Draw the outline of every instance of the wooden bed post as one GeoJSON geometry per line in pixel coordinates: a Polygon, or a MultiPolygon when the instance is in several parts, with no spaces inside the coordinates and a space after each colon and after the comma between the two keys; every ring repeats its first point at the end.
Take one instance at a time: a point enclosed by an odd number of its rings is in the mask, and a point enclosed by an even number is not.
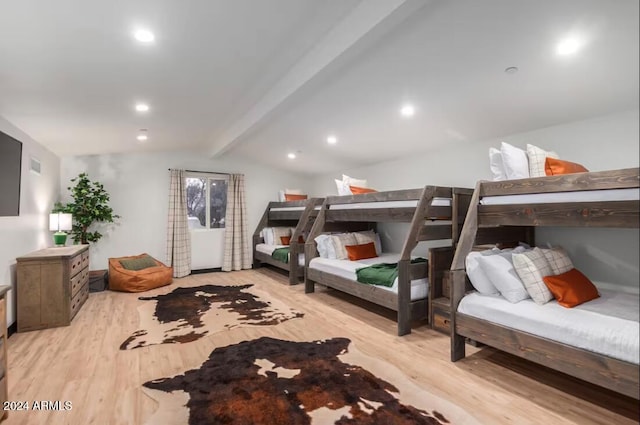
{"type": "Polygon", "coordinates": [[[401,259],[398,263],[398,299],[397,322],[397,330],[398,336],[402,336],[411,333],[411,295],[410,274],[409,270],[410,260],[401,259]]]}
{"type": "Polygon", "coordinates": [[[467,256],[471,251],[475,242],[478,228],[477,218],[477,214],[480,192],[480,186],[481,182],[478,182],[471,198],[458,243],[455,252],[451,267],[451,281],[449,298],[451,303],[451,313],[450,317],[451,323],[451,361],[456,361],[465,357],[465,338],[456,333],[456,313],[458,306],[466,291],[466,283],[465,260],[467,256]]]}
{"type": "Polygon", "coordinates": [[[315,220],[305,243],[305,273],[304,277],[305,285],[305,293],[313,293],[315,290],[315,282],[310,279],[307,274],[311,259],[318,256],[315,239],[319,235],[323,232],[326,220],[327,198],[322,203],[322,205],[315,220]]]}
{"type": "Polygon", "coordinates": [[[253,269],[261,267],[261,263],[256,257],[256,253],[255,248],[257,244],[261,242],[261,238],[260,233],[263,228],[267,227],[268,223],[269,216],[269,212],[272,206],[272,202],[269,202],[266,209],[257,226],[253,234],[252,240],[253,246],[253,269]]]}

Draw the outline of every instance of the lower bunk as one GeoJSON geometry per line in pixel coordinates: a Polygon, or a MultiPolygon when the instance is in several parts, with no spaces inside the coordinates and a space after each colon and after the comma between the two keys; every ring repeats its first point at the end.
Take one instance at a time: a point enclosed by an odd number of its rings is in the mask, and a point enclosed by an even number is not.
{"type": "Polygon", "coordinates": [[[353,261],[349,260],[332,259],[317,257],[310,260],[306,270],[306,292],[311,293],[315,291],[315,285],[318,284],[341,291],[397,312],[399,336],[403,334],[402,330],[410,329],[410,322],[428,319],[428,302],[430,287],[437,279],[442,280],[443,273],[449,266],[453,248],[433,248],[429,250],[428,259],[414,259],[406,266],[408,279],[403,276],[397,265],[401,263],[401,253],[382,253],[374,258],[353,261]],[[386,265],[390,267],[384,267],[383,274],[396,276],[383,284],[361,283],[358,279],[358,271],[372,266],[386,265]],[[442,265],[442,270],[432,270],[438,264],[442,265]],[[445,257],[448,261],[441,261],[438,256],[445,257]],[[395,265],[395,274],[391,271],[395,265]]]}
{"type": "Polygon", "coordinates": [[[298,262],[294,265],[291,264],[291,247],[286,245],[271,245],[263,243],[259,243],[255,245],[254,252],[254,260],[257,260],[257,264],[264,263],[269,264],[289,272],[291,276],[300,279],[304,277],[304,270],[305,264],[304,253],[298,254],[298,262]]]}
{"type": "Polygon", "coordinates": [[[561,306],[555,300],[541,306],[529,298],[514,304],[499,296],[485,295],[475,292],[469,293],[462,298],[455,312],[452,336],[452,361],[465,357],[465,338],[485,344],[636,399],[640,398],[639,374],[640,354],[639,336],[640,332],[638,296],[622,292],[600,290],[599,298],[569,309],[561,306]]]}

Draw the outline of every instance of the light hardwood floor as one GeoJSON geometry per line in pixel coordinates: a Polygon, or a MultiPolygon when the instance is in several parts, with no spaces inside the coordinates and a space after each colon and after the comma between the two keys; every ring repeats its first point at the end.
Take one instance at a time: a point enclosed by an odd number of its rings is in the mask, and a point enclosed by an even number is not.
{"type": "Polygon", "coordinates": [[[289,287],[285,276],[264,267],[258,270],[228,273],[200,274],[177,280],[173,285],[144,294],[166,293],[177,286],[192,286],[204,284],[239,284],[252,283],[306,314],[304,318],[288,321],[276,326],[231,329],[187,344],[160,345],[125,351],[119,350],[119,344],[138,328],[138,295],[106,291],[93,294],[69,327],[15,334],[8,341],[9,371],[9,399],[14,401],[57,400],[72,402],[72,410],[64,412],[48,411],[12,411],[3,425],[24,424],[143,424],[157,408],[156,403],[142,392],[141,384],[152,379],[174,375],[199,366],[215,348],[262,336],[304,341],[340,336],[350,338],[360,351],[395,365],[422,387],[457,404],[485,424],[637,424],[638,410],[637,402],[488,348],[477,350],[470,346],[467,358],[456,363],[449,362],[449,338],[422,325],[415,326],[411,335],[397,338],[395,324],[389,312],[332,291],[320,291],[310,295],[305,295],[303,285],[289,287]]]}

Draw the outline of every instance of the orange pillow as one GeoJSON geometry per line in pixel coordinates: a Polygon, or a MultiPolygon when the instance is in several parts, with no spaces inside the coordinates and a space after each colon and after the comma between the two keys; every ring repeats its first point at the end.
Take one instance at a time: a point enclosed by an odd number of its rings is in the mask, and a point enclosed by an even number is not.
{"type": "Polygon", "coordinates": [[[349,186],[350,189],[353,195],[358,194],[373,193],[377,192],[377,191],[373,189],[360,187],[354,186],[349,186]]]}
{"type": "Polygon", "coordinates": [[[378,256],[377,255],[374,242],[370,242],[370,243],[358,245],[346,245],[345,248],[347,252],[349,260],[354,261],[362,259],[374,258],[378,256]]]}
{"type": "MultiPolygon", "coordinates": [[[[291,236],[283,236],[279,239],[281,239],[281,244],[284,245],[290,245],[291,240],[291,236]]],[[[304,243],[304,239],[302,235],[300,235],[298,239],[298,243],[304,243]]]]}
{"type": "Polygon", "coordinates": [[[285,201],[289,201],[306,200],[308,199],[307,195],[293,194],[286,194],[285,192],[285,201]]]}
{"type": "Polygon", "coordinates": [[[570,174],[575,173],[588,172],[588,170],[583,166],[579,164],[567,161],[556,159],[550,157],[546,157],[545,162],[545,172],[547,176],[554,175],[570,174]]]}
{"type": "Polygon", "coordinates": [[[557,300],[559,304],[565,307],[570,308],[599,297],[597,289],[589,279],[577,269],[574,268],[559,275],[543,277],[543,281],[557,300]]]}

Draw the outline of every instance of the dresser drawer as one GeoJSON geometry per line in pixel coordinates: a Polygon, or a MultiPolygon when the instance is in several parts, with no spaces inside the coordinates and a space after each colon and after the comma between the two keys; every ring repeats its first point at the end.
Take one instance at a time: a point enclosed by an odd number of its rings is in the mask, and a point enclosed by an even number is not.
{"type": "Polygon", "coordinates": [[[70,259],[69,262],[69,276],[73,277],[83,269],[82,262],[82,254],[78,254],[70,259]]]}
{"type": "Polygon", "coordinates": [[[70,295],[72,298],[76,295],[83,285],[87,283],[89,279],[89,271],[88,267],[86,267],[83,269],[73,277],[71,278],[70,283],[70,295]]]}
{"type": "Polygon", "coordinates": [[[447,334],[450,334],[450,329],[451,325],[449,313],[439,310],[434,310],[432,327],[434,329],[447,334]]]}
{"type": "Polygon", "coordinates": [[[81,254],[82,260],[81,264],[81,268],[88,268],[89,264],[89,250],[87,250],[81,254]]]}
{"type": "Polygon", "coordinates": [[[88,299],[89,293],[89,287],[88,283],[81,287],[77,294],[72,298],[70,306],[70,319],[73,319],[84,303],[88,299]]]}

